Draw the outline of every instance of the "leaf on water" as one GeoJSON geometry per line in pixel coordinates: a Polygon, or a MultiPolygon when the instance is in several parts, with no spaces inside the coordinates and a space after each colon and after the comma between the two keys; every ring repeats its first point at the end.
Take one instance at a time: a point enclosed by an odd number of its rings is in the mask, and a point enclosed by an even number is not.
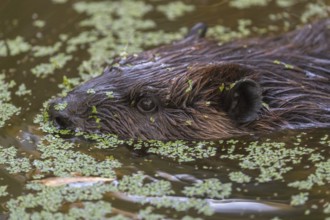
{"type": "Polygon", "coordinates": [[[36,180],[35,182],[41,183],[41,184],[52,187],[56,187],[70,184],[85,183],[91,184],[95,183],[104,182],[110,182],[114,180],[114,179],[109,178],[95,177],[52,177],[50,178],[49,178],[41,180],[36,180]]]}

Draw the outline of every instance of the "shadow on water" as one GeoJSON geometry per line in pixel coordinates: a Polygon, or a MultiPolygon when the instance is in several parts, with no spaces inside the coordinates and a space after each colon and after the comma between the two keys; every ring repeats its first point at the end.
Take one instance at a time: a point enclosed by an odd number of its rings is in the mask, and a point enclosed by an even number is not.
{"type": "MultiPolygon", "coordinates": [[[[180,152],[173,153],[173,157],[156,149],[150,150],[150,145],[137,147],[136,143],[131,145],[125,144],[109,149],[97,149],[94,142],[73,139],[65,140],[75,145],[70,151],[89,156],[100,162],[110,158],[122,164],[113,168],[116,178],[119,182],[127,176],[142,172],[147,183],[156,183],[162,180],[171,185],[172,193],[157,194],[156,192],[144,194],[136,189],[105,191],[104,196],[91,201],[103,200],[109,202],[114,209],[113,213],[135,219],[140,210],[151,210],[170,218],[180,219],[187,215],[210,219],[270,219],[274,217],[286,219],[311,219],[323,219],[330,214],[329,168],[329,129],[313,129],[300,131],[281,131],[270,134],[250,136],[227,140],[217,140],[200,148],[211,147],[209,151],[198,151],[202,156],[196,157],[185,148],[180,152]],[[213,211],[214,215],[208,215],[204,208],[204,204],[213,211]],[[211,179],[218,180],[205,185],[197,185],[211,179]],[[230,191],[226,196],[225,184],[230,184],[230,191]],[[191,186],[195,187],[193,193],[188,190],[191,186]],[[162,200],[168,200],[165,205],[162,200]]],[[[67,66],[44,78],[39,78],[31,74],[30,69],[43,62],[48,62],[48,58],[36,58],[29,53],[0,57],[0,71],[6,74],[5,82],[13,80],[17,83],[13,90],[23,83],[32,91],[30,96],[12,96],[11,103],[21,108],[21,114],[12,117],[0,131],[0,146],[7,148],[13,146],[17,151],[18,158],[26,158],[32,169],[11,174],[6,168],[9,162],[0,166],[0,186],[7,186],[8,195],[1,196],[0,218],[6,218],[10,215],[16,216],[7,201],[29,193],[38,193],[26,187],[41,171],[36,168],[38,162],[45,159],[46,150],[38,146],[46,134],[38,130],[38,125],[32,121],[41,112],[43,102],[62,91],[57,85],[63,81],[63,76],[79,77],[77,69],[81,62],[88,56],[87,49],[81,46],[67,66]]],[[[55,4],[51,1],[39,0],[34,1],[2,0],[0,4],[0,41],[22,35],[31,45],[54,45],[59,39],[59,35],[64,33],[68,36],[74,36],[87,29],[78,25],[81,20],[86,18],[86,14],[79,14],[73,9],[72,4],[83,1],[76,0],[61,4],[55,4]],[[46,21],[43,29],[31,24],[37,20],[46,21]]],[[[255,26],[264,27],[271,25],[282,27],[289,20],[289,30],[301,23],[299,15],[306,9],[307,1],[297,2],[294,6],[284,9],[276,6],[276,1],[269,1],[268,6],[257,6],[245,9],[239,9],[228,6],[228,1],[202,0],[183,2],[195,5],[196,9],[172,21],[153,9],[145,16],[156,22],[155,30],[175,31],[201,21],[213,26],[218,24],[235,29],[238,19],[249,18],[255,26]],[[283,19],[267,20],[270,14],[280,14],[284,12],[283,19]]],[[[66,199],[63,205],[58,211],[65,213],[72,207],[82,207],[81,202],[76,201],[71,204],[66,199]]],[[[44,172],[42,178],[56,176],[50,169],[44,172]]],[[[159,1],[146,1],[155,7],[168,1],[159,1]]],[[[29,213],[40,211],[40,207],[33,209],[26,208],[29,213]]],[[[195,143],[180,143],[176,145],[198,146],[195,143]]],[[[281,28],[275,29],[270,34],[282,32],[281,28]]],[[[252,36],[260,35],[255,31],[252,36]]],[[[57,166],[53,160],[51,166],[57,166]]],[[[99,176],[91,172],[90,176],[99,176]]]]}

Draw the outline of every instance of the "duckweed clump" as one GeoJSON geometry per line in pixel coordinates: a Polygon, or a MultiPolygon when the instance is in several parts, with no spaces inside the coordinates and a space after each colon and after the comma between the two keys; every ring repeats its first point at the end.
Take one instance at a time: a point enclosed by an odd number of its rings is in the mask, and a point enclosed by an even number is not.
{"type": "Polygon", "coordinates": [[[17,107],[12,104],[8,103],[3,103],[0,101],[1,108],[0,109],[0,127],[2,127],[4,126],[6,121],[10,119],[13,115],[15,115],[19,114],[20,110],[21,109],[17,107]]]}
{"type": "MultiPolygon", "coordinates": [[[[171,208],[177,211],[185,211],[188,209],[194,209],[200,213],[208,215],[212,214],[213,212],[208,203],[202,199],[173,197],[167,196],[174,193],[171,188],[169,182],[165,181],[160,181],[144,183],[145,176],[140,172],[131,176],[126,176],[115,184],[100,184],[86,185],[78,187],[73,187],[69,185],[58,187],[49,187],[34,183],[26,185],[28,189],[35,191],[35,193],[26,194],[10,200],[7,204],[8,209],[11,214],[9,219],[20,219],[43,218],[46,216],[52,218],[58,217],[65,218],[71,218],[76,219],[84,214],[84,218],[94,219],[97,216],[102,219],[109,214],[117,214],[116,209],[112,209],[112,204],[101,199],[105,198],[107,193],[112,193],[116,192],[125,193],[135,199],[134,202],[142,204],[154,204],[155,208],[171,208]],[[68,204],[81,204],[77,207],[73,206],[66,212],[59,212],[68,204]],[[29,210],[37,208],[41,210],[30,213],[29,210]]],[[[139,211],[139,215],[143,216],[147,214],[153,215],[150,208],[146,208],[146,212],[139,211]]]]}
{"type": "Polygon", "coordinates": [[[141,219],[148,219],[146,218],[153,220],[164,219],[167,217],[164,215],[153,213],[154,209],[153,207],[146,207],[146,208],[139,211],[138,216],[141,219]]]}
{"type": "Polygon", "coordinates": [[[17,84],[13,81],[11,81],[8,83],[5,82],[5,74],[0,74],[0,107],[1,105],[0,112],[0,128],[4,126],[6,121],[10,119],[13,115],[18,115],[20,112],[20,108],[10,103],[11,99],[11,94],[10,89],[11,89],[17,84]]]}
{"type": "Polygon", "coordinates": [[[171,183],[167,181],[161,180],[155,182],[145,183],[145,181],[144,181],[146,177],[143,173],[139,172],[139,173],[134,174],[131,176],[124,176],[122,180],[119,182],[118,186],[118,190],[124,192],[126,192],[131,195],[140,196],[156,196],[154,197],[170,195],[174,193],[174,192],[171,188],[171,183]]]}
{"type": "Polygon", "coordinates": [[[265,6],[271,1],[269,0],[233,0],[229,2],[229,5],[236,8],[241,9],[249,8],[255,6],[265,6]]]}
{"type": "Polygon", "coordinates": [[[22,36],[18,36],[14,39],[0,40],[0,57],[13,56],[20,55],[18,54],[24,53],[30,50],[31,46],[30,44],[26,42],[22,36]]]}
{"type": "Polygon", "coordinates": [[[309,148],[295,147],[287,147],[285,143],[274,143],[266,142],[260,143],[256,142],[252,142],[244,148],[247,154],[239,154],[235,153],[236,149],[232,149],[230,154],[225,154],[220,156],[220,158],[225,159],[227,158],[232,160],[234,159],[239,161],[239,165],[241,169],[250,170],[258,170],[260,174],[256,179],[259,182],[268,182],[283,179],[285,174],[294,169],[294,165],[300,164],[303,158],[311,154],[314,150],[309,148]]]}
{"type": "Polygon", "coordinates": [[[313,187],[318,186],[322,186],[328,184],[330,181],[330,171],[329,173],[330,167],[330,159],[328,159],[328,160],[316,163],[315,164],[316,169],[308,175],[307,179],[303,180],[295,181],[288,184],[291,187],[297,188],[300,190],[311,190],[313,187]]]}
{"type": "Polygon", "coordinates": [[[222,199],[226,198],[231,195],[232,187],[231,189],[232,185],[231,183],[222,183],[217,179],[207,179],[202,182],[198,183],[196,183],[192,186],[185,187],[183,191],[184,194],[190,197],[195,196],[199,197],[203,197],[215,199],[222,199]]]}
{"type": "Polygon", "coordinates": [[[57,53],[62,45],[62,42],[58,42],[51,46],[39,46],[37,45],[32,47],[33,56],[37,57],[41,57],[53,55],[53,54],[57,53]]]}
{"type": "Polygon", "coordinates": [[[54,107],[54,109],[58,111],[62,111],[65,110],[66,106],[67,108],[68,103],[67,102],[63,102],[63,103],[56,104],[54,107]]]}
{"type": "Polygon", "coordinates": [[[23,158],[17,157],[18,151],[15,147],[11,146],[12,147],[5,148],[0,146],[0,164],[5,166],[5,169],[10,173],[26,173],[30,171],[31,169],[31,165],[29,159],[27,158],[21,157],[23,158]]]}
{"type": "Polygon", "coordinates": [[[43,28],[45,25],[46,24],[45,21],[41,20],[35,20],[33,23],[34,26],[39,28],[43,28]]]}
{"type": "MultiPolygon", "coordinates": [[[[75,173],[85,176],[98,176],[102,177],[115,178],[116,176],[114,169],[121,166],[120,162],[115,159],[108,158],[102,161],[98,161],[91,156],[72,150],[77,147],[72,143],[68,142],[50,135],[46,135],[40,142],[37,146],[37,148],[41,153],[40,159],[33,160],[33,165],[39,172],[51,174],[55,176],[70,176],[75,173]]],[[[38,177],[40,178],[40,174],[38,177]]]]}
{"type": "Polygon", "coordinates": [[[323,210],[325,214],[330,214],[330,203],[325,203],[324,206],[324,210],[323,210]]]}
{"type": "Polygon", "coordinates": [[[308,199],[308,193],[300,193],[297,195],[293,195],[291,198],[291,202],[290,204],[294,206],[304,205],[308,199]]]}
{"type": "Polygon", "coordinates": [[[7,205],[10,215],[10,219],[43,219],[47,217],[47,219],[55,219],[59,218],[64,219],[76,219],[84,215],[84,218],[93,219],[97,216],[101,219],[105,217],[108,213],[111,213],[111,204],[100,200],[104,197],[104,193],[115,189],[109,185],[105,185],[95,184],[95,185],[79,188],[67,186],[53,188],[49,187],[31,185],[26,186],[38,192],[23,195],[8,201],[7,205]],[[60,212],[60,211],[66,203],[74,203],[74,202],[80,206],[70,208],[67,213],[60,212]],[[29,209],[39,209],[40,211],[29,212],[29,209]]]}
{"type": "Polygon", "coordinates": [[[0,186],[0,197],[3,197],[8,195],[7,188],[9,186],[0,186]]]}
{"type": "MultiPolygon", "coordinates": [[[[185,141],[181,141],[171,141],[167,142],[157,141],[148,141],[144,143],[147,148],[147,152],[174,159],[180,162],[186,162],[193,161],[197,159],[207,158],[216,155],[216,150],[215,143],[202,141],[198,142],[189,143],[185,141]]],[[[138,149],[142,146],[140,145],[133,146],[138,149]]]]}
{"type": "Polygon", "coordinates": [[[31,90],[27,89],[26,85],[23,83],[18,87],[18,89],[15,93],[15,95],[20,96],[30,95],[32,94],[31,90]]]}
{"type": "Polygon", "coordinates": [[[50,56],[49,63],[43,63],[38,65],[31,69],[31,72],[37,77],[44,78],[48,76],[49,74],[53,74],[55,70],[63,68],[66,64],[66,63],[72,59],[72,57],[71,55],[67,55],[63,53],[60,53],[52,57],[51,58],[50,56]]]}
{"type": "Polygon", "coordinates": [[[166,15],[167,19],[172,20],[174,20],[181,16],[185,15],[187,12],[191,12],[194,11],[195,7],[196,6],[184,4],[183,2],[179,1],[175,1],[165,5],[161,5],[157,6],[157,10],[161,12],[166,15]]]}
{"type": "Polygon", "coordinates": [[[63,4],[67,2],[69,0],[50,0],[55,4],[63,4]]]}
{"type": "Polygon", "coordinates": [[[325,135],[321,138],[319,143],[326,146],[330,147],[330,139],[328,134],[325,135]]]}
{"type": "Polygon", "coordinates": [[[96,142],[94,146],[95,148],[102,149],[115,148],[122,145],[126,143],[126,141],[120,139],[115,135],[110,135],[112,134],[106,135],[87,134],[81,135],[88,140],[91,140],[96,142]]]}
{"type": "Polygon", "coordinates": [[[247,183],[251,181],[251,177],[245,174],[240,171],[236,171],[238,172],[233,172],[229,173],[229,177],[231,181],[239,183],[247,183]]]}
{"type": "Polygon", "coordinates": [[[306,9],[304,13],[302,15],[300,19],[303,23],[306,23],[316,18],[325,18],[329,16],[330,12],[330,7],[325,1],[321,1],[317,3],[309,3],[306,5],[306,9]]]}
{"type": "Polygon", "coordinates": [[[221,25],[217,25],[209,28],[208,33],[209,36],[216,39],[220,42],[227,42],[233,39],[241,38],[246,37],[252,34],[251,28],[252,22],[250,19],[238,19],[237,24],[238,22],[237,30],[234,30],[228,27],[221,25]]]}
{"type": "MultiPolygon", "coordinates": [[[[279,13],[269,14],[270,20],[274,21],[278,21],[282,23],[282,26],[276,25],[272,23],[266,27],[261,27],[253,26],[251,20],[242,18],[238,20],[238,26],[236,30],[223,25],[216,25],[210,28],[208,34],[221,42],[226,42],[237,38],[241,38],[249,36],[255,34],[263,34],[271,32],[277,32],[282,29],[285,31],[288,31],[296,26],[289,20],[295,20],[295,15],[286,11],[283,11],[279,13]]],[[[303,23],[313,22],[317,18],[327,18],[330,13],[330,7],[325,0],[321,0],[316,3],[307,3],[304,10],[301,13],[300,17],[300,21],[303,23]]],[[[264,7],[268,5],[272,1],[268,0],[234,0],[228,2],[229,6],[234,8],[246,10],[250,8],[257,7],[264,7]]],[[[275,3],[280,8],[288,8],[292,7],[301,2],[294,0],[290,1],[276,0],[275,3]]]]}

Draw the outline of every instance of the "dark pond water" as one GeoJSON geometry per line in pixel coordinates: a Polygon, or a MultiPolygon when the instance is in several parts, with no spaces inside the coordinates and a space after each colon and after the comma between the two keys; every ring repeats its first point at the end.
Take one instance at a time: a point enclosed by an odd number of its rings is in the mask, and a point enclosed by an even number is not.
{"type": "MultiPolygon", "coordinates": [[[[80,0],[66,1],[36,0],[32,1],[10,0],[0,0],[0,72],[5,78],[0,78],[0,92],[10,92],[10,100],[0,96],[0,108],[5,109],[8,103],[20,108],[19,114],[11,116],[0,129],[0,208],[1,218],[22,219],[84,218],[89,219],[165,219],[325,219],[330,218],[330,129],[316,129],[292,131],[280,131],[272,133],[211,142],[174,142],[165,144],[156,142],[140,143],[122,143],[116,139],[102,144],[74,138],[64,140],[41,131],[34,119],[41,113],[44,102],[69,88],[63,88],[63,76],[78,83],[100,73],[116,54],[136,52],[180,38],[187,30],[182,27],[190,27],[201,20],[211,27],[210,34],[221,41],[233,38],[277,34],[293,29],[297,26],[321,17],[329,17],[330,1],[273,1],[269,0],[251,1],[226,1],[206,0],[184,1],[185,7],[174,1],[155,0],[143,1],[85,1],[80,0]],[[34,182],[39,179],[48,180],[52,177],[72,177],[87,176],[111,178],[110,182],[93,184],[93,180],[84,183],[50,187],[44,187],[34,182]],[[14,94],[22,83],[31,92],[21,96],[14,94]],[[160,7],[170,3],[177,3],[169,8],[160,7]],[[11,81],[15,82],[14,86],[9,85],[11,81]],[[45,54],[38,55],[39,50],[45,54]]],[[[0,117],[5,118],[2,110],[0,117]]]]}

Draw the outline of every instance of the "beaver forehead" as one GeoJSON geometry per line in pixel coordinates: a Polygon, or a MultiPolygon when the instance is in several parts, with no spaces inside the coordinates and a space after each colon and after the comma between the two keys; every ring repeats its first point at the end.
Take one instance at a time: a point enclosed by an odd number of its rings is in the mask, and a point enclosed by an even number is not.
{"type": "Polygon", "coordinates": [[[172,86],[176,81],[175,73],[172,77],[168,73],[169,70],[165,68],[152,68],[153,71],[145,70],[133,67],[124,67],[119,69],[118,67],[108,70],[103,74],[84,83],[77,87],[69,93],[67,98],[71,103],[74,100],[79,100],[93,104],[96,102],[115,102],[119,100],[133,101],[138,98],[146,95],[156,97],[162,100],[168,98],[172,86]],[[155,78],[158,80],[151,80],[151,78],[155,78]]]}
{"type": "Polygon", "coordinates": [[[124,89],[122,88],[131,89],[132,86],[137,89],[142,88],[146,89],[159,88],[168,88],[179,78],[188,74],[189,70],[189,64],[182,65],[178,65],[174,63],[167,63],[156,61],[149,61],[145,60],[145,61],[134,65],[130,63],[126,63],[123,65],[116,66],[112,66],[107,68],[102,75],[87,82],[85,87],[89,87],[92,86],[97,89],[101,87],[116,89],[124,89]]]}
{"type": "MultiPolygon", "coordinates": [[[[104,73],[97,79],[101,83],[108,84],[119,87],[124,86],[141,86],[145,85],[151,87],[165,88],[170,86],[182,77],[189,78],[189,75],[192,69],[197,68],[206,67],[213,63],[209,56],[214,53],[203,53],[208,49],[202,51],[196,52],[198,50],[193,45],[186,50],[176,49],[174,45],[170,47],[166,46],[164,52],[161,48],[151,51],[143,52],[137,55],[131,55],[127,57],[116,59],[114,63],[105,69],[104,73]],[[180,52],[184,50],[184,54],[180,52]]],[[[210,46],[206,41],[203,44],[210,46]]]]}
{"type": "Polygon", "coordinates": [[[187,66],[193,63],[208,63],[212,61],[210,58],[214,57],[219,54],[219,47],[217,43],[211,40],[201,39],[194,42],[187,44],[174,44],[166,45],[150,50],[146,51],[136,54],[125,57],[119,57],[115,59],[113,64],[117,65],[121,67],[133,67],[135,71],[144,68],[149,70],[152,68],[171,68],[181,66],[187,66]]]}

